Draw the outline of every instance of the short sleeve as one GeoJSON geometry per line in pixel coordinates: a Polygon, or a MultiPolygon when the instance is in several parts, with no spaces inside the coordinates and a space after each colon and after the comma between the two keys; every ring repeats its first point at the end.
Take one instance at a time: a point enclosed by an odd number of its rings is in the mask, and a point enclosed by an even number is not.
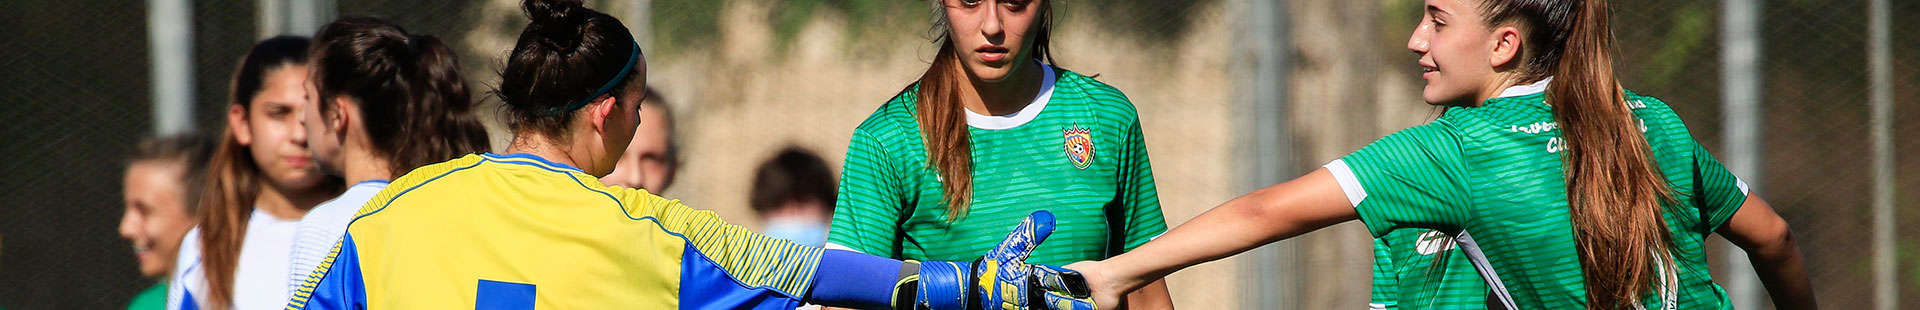
{"type": "Polygon", "coordinates": [[[1461,155],[1462,151],[1457,135],[1438,124],[1431,124],[1411,128],[1389,135],[1324,166],[1332,174],[1370,232],[1378,238],[1395,229],[1416,227],[1438,229],[1463,227],[1471,218],[1470,194],[1465,174],[1467,168],[1461,155]]]}
{"type": "Polygon", "coordinates": [[[876,137],[864,127],[856,131],[847,150],[827,241],[830,248],[844,247],[848,250],[891,258],[900,251],[895,240],[899,236],[906,189],[905,177],[884,148],[885,143],[876,137]]]}
{"type": "Polygon", "coordinates": [[[1746,200],[1750,187],[1719,162],[1702,146],[1695,142],[1693,151],[1695,183],[1690,199],[1699,209],[1704,231],[1701,233],[1710,233],[1726,223],[1746,200]]]}
{"type": "MultiPolygon", "coordinates": [[[[1115,210],[1124,215],[1122,223],[1117,223],[1123,235],[1119,237],[1122,242],[1121,249],[1129,251],[1164,233],[1167,229],[1165,220],[1157,194],[1157,190],[1151,165],[1140,124],[1136,119],[1128,128],[1120,154],[1119,184],[1122,200],[1117,205],[1125,210],[1115,210]]],[[[1117,251],[1108,255],[1117,255],[1117,251]]]]}

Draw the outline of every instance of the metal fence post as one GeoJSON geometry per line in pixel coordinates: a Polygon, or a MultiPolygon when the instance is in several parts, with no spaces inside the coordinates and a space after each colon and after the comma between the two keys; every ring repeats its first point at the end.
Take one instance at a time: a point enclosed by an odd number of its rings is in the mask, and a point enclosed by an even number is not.
{"type": "MultiPolygon", "coordinates": [[[[1238,2],[1244,14],[1238,33],[1237,63],[1251,64],[1237,70],[1236,105],[1243,111],[1249,111],[1242,120],[1245,124],[1238,139],[1243,142],[1241,163],[1251,168],[1238,192],[1248,192],[1283,181],[1298,173],[1294,167],[1286,104],[1287,45],[1289,41],[1286,8],[1280,1],[1251,0],[1238,2]]],[[[1294,309],[1298,300],[1294,266],[1298,265],[1294,241],[1281,241],[1249,251],[1240,268],[1246,276],[1241,278],[1240,307],[1252,309],[1294,309]]]]}
{"type": "MultiPolygon", "coordinates": [[[[1760,164],[1762,160],[1760,151],[1762,115],[1760,91],[1762,76],[1759,63],[1761,54],[1759,30],[1760,16],[1760,2],[1753,0],[1724,0],[1722,28],[1722,70],[1725,144],[1721,156],[1728,168],[1755,189],[1765,188],[1760,164]]],[[[1727,249],[1726,264],[1730,278],[1725,281],[1735,309],[1758,309],[1761,293],[1756,276],[1745,252],[1723,241],[1722,246],[1727,249]]]]}
{"type": "Polygon", "coordinates": [[[1895,276],[1896,272],[1894,233],[1894,156],[1892,134],[1892,67],[1890,59],[1890,6],[1887,0],[1870,0],[1868,68],[1870,74],[1871,127],[1873,178],[1873,203],[1872,207],[1874,236],[1873,265],[1875,308],[1889,310],[1898,308],[1895,276]]]}
{"type": "Polygon", "coordinates": [[[332,21],[337,13],[337,6],[333,0],[259,0],[257,13],[258,35],[261,39],[284,34],[289,35],[312,36],[320,26],[332,21]]]}
{"type": "Polygon", "coordinates": [[[164,135],[182,132],[193,128],[194,77],[192,51],[193,36],[192,29],[192,12],[190,0],[150,0],[148,4],[148,32],[152,57],[151,84],[153,98],[154,134],[164,135]]]}

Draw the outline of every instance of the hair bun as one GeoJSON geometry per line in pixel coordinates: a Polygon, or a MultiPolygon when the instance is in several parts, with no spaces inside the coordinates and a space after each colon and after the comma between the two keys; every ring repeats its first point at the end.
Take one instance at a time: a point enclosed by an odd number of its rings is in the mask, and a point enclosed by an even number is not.
{"type": "Polygon", "coordinates": [[[522,6],[532,21],[527,30],[536,32],[557,50],[570,50],[577,47],[580,40],[583,21],[589,15],[581,0],[525,0],[522,6]]]}

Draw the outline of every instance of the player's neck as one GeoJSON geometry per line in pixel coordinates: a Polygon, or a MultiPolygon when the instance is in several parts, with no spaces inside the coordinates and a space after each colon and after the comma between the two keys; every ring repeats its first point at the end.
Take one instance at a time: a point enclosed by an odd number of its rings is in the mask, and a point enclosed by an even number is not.
{"type": "Polygon", "coordinates": [[[372,180],[388,180],[393,178],[390,159],[373,154],[368,148],[361,146],[343,148],[341,152],[343,167],[342,176],[349,185],[372,180]]]}
{"type": "Polygon", "coordinates": [[[539,157],[549,162],[566,165],[578,169],[585,169],[573,158],[573,154],[568,147],[564,147],[548,137],[538,134],[527,133],[516,136],[505,151],[510,154],[525,154],[539,157]]]}
{"type": "Polygon", "coordinates": [[[330,198],[319,195],[305,195],[291,196],[270,184],[262,184],[254,202],[254,207],[278,219],[286,220],[299,219],[316,205],[330,198]]]}
{"type": "Polygon", "coordinates": [[[1032,103],[1033,98],[1038,95],[1042,80],[1040,63],[1024,64],[1001,81],[991,82],[980,80],[969,75],[962,82],[969,84],[959,88],[962,106],[968,110],[978,114],[998,116],[1016,113],[1032,103]]]}

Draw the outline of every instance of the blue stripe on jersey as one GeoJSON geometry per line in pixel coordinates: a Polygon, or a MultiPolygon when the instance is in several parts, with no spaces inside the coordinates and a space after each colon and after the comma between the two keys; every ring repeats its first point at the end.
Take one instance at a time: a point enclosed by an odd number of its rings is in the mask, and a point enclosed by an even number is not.
{"type": "Polygon", "coordinates": [[[782,310],[793,309],[802,305],[797,295],[783,294],[769,287],[751,287],[730,276],[725,269],[714,263],[689,242],[684,249],[681,265],[679,297],[679,309],[751,309],[782,310]]]}
{"type": "Polygon", "coordinates": [[[466,166],[455,168],[406,189],[394,195],[393,199],[388,199],[378,208],[365,214],[355,216],[353,220],[349,221],[349,231],[351,228],[351,223],[365,217],[370,216],[384,210],[400,197],[414,190],[431,183],[434,181],[463,170],[475,167],[486,162],[486,160],[482,160],[466,166]]]}
{"type": "Polygon", "coordinates": [[[190,290],[183,290],[184,297],[182,300],[179,310],[198,310],[197,302],[195,300],[190,290]]]}

